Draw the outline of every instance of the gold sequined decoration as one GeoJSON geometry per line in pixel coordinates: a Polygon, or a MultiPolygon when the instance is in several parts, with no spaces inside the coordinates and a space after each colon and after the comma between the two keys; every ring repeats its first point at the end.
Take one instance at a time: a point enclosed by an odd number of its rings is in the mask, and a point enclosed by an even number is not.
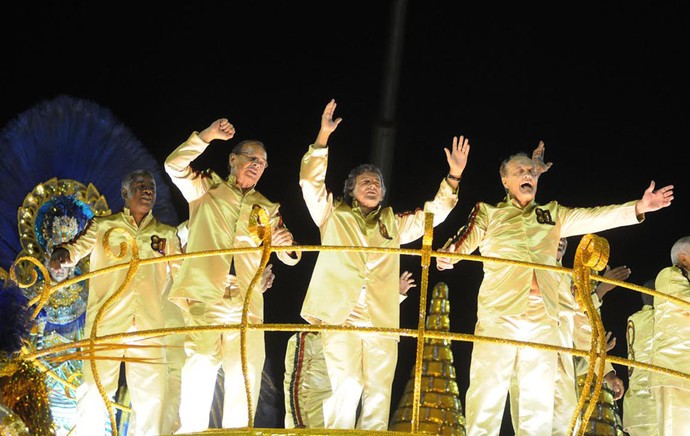
{"type": "Polygon", "coordinates": [[[411,421],[410,420],[411,430],[417,432],[419,425],[419,408],[421,396],[421,378],[424,348],[426,315],[428,280],[428,271],[431,261],[431,248],[433,241],[433,213],[425,213],[425,228],[422,240],[422,257],[421,261],[422,271],[420,295],[420,313],[418,321],[417,340],[416,355],[415,359],[413,401],[416,406],[412,408],[411,421]]]}
{"type": "MultiPolygon", "coordinates": [[[[22,205],[18,210],[17,217],[19,238],[22,249],[10,270],[11,278],[22,288],[27,288],[35,285],[37,281],[37,274],[32,265],[37,266],[45,278],[51,277],[42,262],[47,256],[36,235],[35,226],[38,212],[45,203],[56,197],[63,196],[71,196],[90,207],[95,216],[104,216],[111,213],[104,196],[100,194],[97,188],[91,182],[87,186],[77,181],[69,179],[59,179],[55,177],[35,186],[31,192],[27,194],[22,205]],[[29,260],[30,258],[37,259],[40,264],[29,260]]],[[[35,290],[36,296],[31,299],[30,305],[39,303],[33,315],[34,319],[42,307],[51,299],[51,307],[68,306],[74,303],[80,297],[79,293],[81,289],[75,289],[74,293],[65,290],[67,297],[55,294],[58,290],[67,287],[66,281],[57,286],[51,286],[50,280],[45,279],[43,285],[35,290]]],[[[88,271],[89,264],[88,259],[84,259],[78,263],[83,271],[88,271]]],[[[78,285],[78,280],[72,280],[68,285],[78,285]]]]}
{"type": "MultiPolygon", "coordinates": [[[[421,385],[421,394],[419,403],[414,402],[414,393],[415,373],[413,368],[401,400],[393,415],[389,429],[396,431],[411,431],[412,410],[419,407],[419,415],[418,432],[425,434],[466,436],[465,421],[457,382],[450,341],[446,339],[435,339],[425,338],[424,343],[422,371],[420,377],[421,385]]],[[[446,283],[438,283],[434,288],[426,323],[426,331],[450,331],[450,312],[449,291],[446,283]]]]}
{"type": "MultiPolygon", "coordinates": [[[[595,397],[591,390],[586,401],[588,404],[592,397],[597,399],[594,403],[594,412],[582,429],[585,435],[608,436],[624,436],[622,420],[615,398],[614,392],[604,383],[599,383],[601,387],[600,395],[595,397]]],[[[583,393],[585,380],[586,376],[584,374],[578,377],[578,391],[583,393]]]]}
{"type": "Polygon", "coordinates": [[[249,427],[254,427],[254,422],[251,397],[251,388],[249,378],[245,375],[248,374],[247,351],[246,347],[249,307],[255,289],[260,282],[262,276],[266,266],[270,258],[271,250],[272,232],[269,223],[269,219],[265,210],[260,205],[254,204],[249,219],[249,232],[256,238],[261,239],[263,248],[261,261],[258,269],[248,288],[245,298],[240,327],[240,339],[241,361],[244,378],[249,420],[249,427]]]}
{"type": "Polygon", "coordinates": [[[17,218],[20,241],[23,249],[18,256],[30,256],[38,258],[42,258],[45,254],[42,247],[37,242],[34,226],[37,212],[46,201],[58,196],[73,196],[80,201],[90,206],[96,216],[104,216],[111,213],[106,201],[93,184],[86,186],[76,180],[51,178],[47,181],[39,184],[25,197],[24,202],[19,209],[17,218]]]}
{"type": "MultiPolygon", "coordinates": [[[[95,341],[98,336],[98,325],[104,313],[121,295],[127,288],[133,277],[138,270],[139,264],[139,254],[138,247],[134,238],[123,228],[114,227],[107,230],[104,235],[102,244],[104,251],[109,258],[114,259],[122,259],[128,254],[127,243],[131,249],[131,256],[126,276],[123,282],[120,286],[103,304],[95,316],[87,350],[87,354],[94,358],[94,347],[95,341]],[[120,253],[114,254],[111,249],[110,237],[113,232],[119,232],[125,237],[126,241],[119,244],[120,253]]],[[[90,363],[95,383],[102,398],[107,407],[108,412],[111,422],[112,436],[118,436],[114,407],[114,403],[107,394],[103,386],[97,369],[96,360],[92,358],[89,363],[90,363]]]]}
{"type": "Polygon", "coordinates": [[[574,287],[576,300],[585,311],[592,327],[590,352],[588,358],[589,365],[575,412],[570,422],[569,434],[573,433],[577,421],[577,417],[582,413],[583,424],[579,430],[578,434],[583,435],[592,414],[596,406],[596,402],[589,401],[584,413],[581,412],[590,393],[593,398],[598,398],[602,388],[602,383],[593,383],[597,380],[603,380],[604,362],[607,354],[606,347],[605,331],[599,313],[594,307],[591,297],[592,285],[590,274],[591,270],[599,271],[603,270],[608,262],[610,249],[607,240],[596,235],[586,233],[581,240],[576,251],[574,261],[574,287]]]}
{"type": "MultiPolygon", "coordinates": [[[[27,288],[35,285],[38,279],[38,273],[33,269],[28,270],[28,282],[20,280],[17,275],[17,269],[25,262],[32,264],[40,270],[44,277],[50,277],[47,268],[37,259],[31,256],[20,256],[10,268],[10,279],[14,281],[19,288],[27,288]]],[[[32,319],[36,318],[43,307],[48,301],[50,297],[58,288],[57,286],[51,286],[49,281],[45,280],[43,286],[43,287],[34,298],[29,301],[29,306],[36,304],[36,306],[32,315],[32,319]]]]}
{"type": "Polygon", "coordinates": [[[268,226],[268,217],[265,210],[258,204],[254,204],[251,212],[249,216],[248,230],[250,234],[254,239],[257,242],[265,241],[264,237],[267,230],[270,235],[270,226],[268,226]]]}
{"type": "Polygon", "coordinates": [[[17,414],[29,429],[31,436],[54,436],[53,420],[49,404],[48,392],[45,380],[45,374],[30,362],[19,359],[12,360],[0,359],[0,388],[1,402],[17,414]]]}
{"type": "MultiPolygon", "coordinates": [[[[307,324],[248,324],[244,315],[242,324],[165,328],[134,332],[112,334],[66,344],[59,344],[21,357],[27,361],[69,351],[59,359],[90,359],[86,351],[70,351],[76,349],[92,347],[91,356],[98,351],[132,346],[125,343],[135,338],[147,338],[170,334],[183,334],[194,332],[244,330],[258,330],[274,332],[318,331],[360,331],[414,338],[419,340],[432,339],[455,341],[492,343],[522,347],[526,346],[544,351],[568,353],[575,356],[590,357],[590,351],[544,344],[477,336],[456,332],[428,330],[422,325],[422,329],[366,328],[335,326],[323,326],[307,324]]],[[[223,249],[174,255],[137,261],[139,265],[218,255],[228,255],[262,252],[294,251],[299,252],[342,251],[395,254],[422,257],[423,269],[420,290],[420,320],[426,317],[426,292],[428,285],[428,261],[424,257],[447,257],[455,259],[513,265],[574,275],[576,271],[564,267],[473,255],[430,251],[432,228],[427,225],[422,249],[324,246],[316,245],[282,246],[270,246],[270,239],[261,247],[223,249]]],[[[413,421],[414,429],[409,432],[332,429],[258,429],[250,427],[235,429],[209,429],[198,435],[310,435],[326,434],[333,435],[399,435],[422,434],[417,432],[418,422],[413,421]]],[[[690,308],[690,303],[644,287],[595,275],[593,280],[667,299],[682,307],[690,308]]],[[[690,374],[614,356],[608,356],[604,354],[603,358],[611,362],[625,366],[631,366],[690,380],[690,374]]],[[[81,280],[133,266],[125,263],[112,266],[80,276],[81,280]]],[[[415,377],[421,382],[423,353],[415,363],[415,377]]],[[[251,285],[252,289],[259,282],[265,266],[263,261],[251,285]]],[[[242,369],[246,371],[246,347],[244,345],[242,369]]],[[[62,285],[74,283],[79,279],[65,280],[62,285]]],[[[256,224],[261,223],[257,210],[256,224]]]]}
{"type": "Polygon", "coordinates": [[[28,428],[19,416],[0,402],[0,435],[5,436],[31,436],[28,428]]]}

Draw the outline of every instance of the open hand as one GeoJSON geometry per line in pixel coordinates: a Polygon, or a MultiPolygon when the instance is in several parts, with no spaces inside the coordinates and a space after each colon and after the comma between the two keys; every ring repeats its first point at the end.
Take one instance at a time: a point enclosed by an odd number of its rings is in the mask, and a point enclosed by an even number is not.
{"type": "Polygon", "coordinates": [[[331,100],[326,106],[322,115],[321,122],[321,130],[326,133],[330,134],[336,129],[338,125],[342,120],[342,118],[336,118],[334,121],[333,116],[337,105],[334,99],[331,100]]]}
{"type": "Polygon", "coordinates": [[[673,185],[668,185],[655,191],[655,182],[651,181],[650,185],[644,192],[642,199],[638,200],[636,204],[636,214],[640,215],[641,214],[658,210],[662,208],[670,206],[673,199],[673,185]]]}
{"type": "Polygon", "coordinates": [[[272,240],[271,244],[275,246],[288,246],[293,244],[293,236],[286,227],[276,227],[272,232],[272,240]]]}
{"type": "Polygon", "coordinates": [[[450,174],[457,177],[460,177],[466,166],[470,149],[469,140],[462,136],[459,137],[455,136],[452,143],[451,149],[444,148],[450,170],[450,174]]]}
{"type": "MultiPolygon", "coordinates": [[[[606,269],[603,275],[604,277],[616,280],[623,281],[627,280],[631,274],[631,270],[626,266],[619,266],[611,268],[607,265],[606,269]]],[[[617,285],[601,282],[596,285],[596,292],[600,299],[603,299],[604,295],[617,286],[617,285]]]]}
{"type": "Polygon", "coordinates": [[[410,288],[417,286],[414,279],[412,277],[412,273],[408,271],[404,271],[401,275],[399,281],[399,293],[402,295],[406,295],[410,288]]]}
{"type": "Polygon", "coordinates": [[[546,172],[550,169],[553,164],[552,162],[546,163],[544,161],[545,146],[543,141],[539,141],[538,147],[533,151],[532,156],[532,161],[534,162],[536,171],[538,176],[546,172]]]}

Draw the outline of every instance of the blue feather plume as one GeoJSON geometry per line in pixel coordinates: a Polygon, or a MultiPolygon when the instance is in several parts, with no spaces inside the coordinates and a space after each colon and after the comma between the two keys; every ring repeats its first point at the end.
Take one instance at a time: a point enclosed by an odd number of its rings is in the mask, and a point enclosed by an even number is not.
{"type": "Polygon", "coordinates": [[[31,311],[28,306],[28,300],[17,286],[9,283],[4,287],[0,285],[0,356],[4,355],[5,359],[20,350],[24,340],[28,340],[32,323],[31,318],[31,311]]]}
{"type": "Polygon", "coordinates": [[[54,99],[42,102],[20,114],[6,125],[0,134],[0,267],[8,270],[22,249],[18,233],[17,213],[27,195],[39,184],[53,178],[75,180],[85,185],[92,183],[105,198],[112,212],[118,211],[124,206],[120,193],[120,183],[123,176],[134,169],[142,168],[150,171],[157,181],[157,197],[154,213],[160,220],[174,225],[178,223],[177,213],[171,199],[170,189],[162,167],[126,126],[121,123],[109,110],[91,101],[62,95],[54,99]]]}

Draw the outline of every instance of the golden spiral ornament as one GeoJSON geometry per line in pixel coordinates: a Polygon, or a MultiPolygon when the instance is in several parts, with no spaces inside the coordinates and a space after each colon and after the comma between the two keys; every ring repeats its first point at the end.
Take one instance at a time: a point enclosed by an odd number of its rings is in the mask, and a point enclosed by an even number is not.
{"type": "MultiPolygon", "coordinates": [[[[608,262],[610,251],[610,247],[607,240],[596,235],[586,233],[579,243],[574,257],[574,272],[573,276],[576,301],[584,308],[592,327],[591,344],[589,356],[589,366],[575,413],[572,417],[568,433],[572,434],[585,403],[588,393],[592,391],[591,398],[599,398],[603,384],[594,380],[603,380],[604,362],[606,358],[606,346],[605,333],[601,319],[598,312],[594,307],[591,297],[592,285],[589,277],[592,270],[599,271],[603,270],[608,262]]],[[[589,401],[585,411],[582,415],[582,421],[586,424],[589,420],[597,404],[593,401],[589,401]]],[[[586,425],[582,425],[578,434],[583,435],[586,429],[586,425]]]]}

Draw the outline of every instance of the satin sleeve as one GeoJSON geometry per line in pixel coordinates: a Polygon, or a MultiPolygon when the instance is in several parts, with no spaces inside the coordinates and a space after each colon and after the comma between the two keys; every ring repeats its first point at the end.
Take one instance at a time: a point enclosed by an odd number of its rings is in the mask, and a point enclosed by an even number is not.
{"type": "Polygon", "coordinates": [[[205,142],[199,137],[197,132],[193,132],[188,139],[172,152],[166,159],[164,165],[165,170],[187,201],[191,202],[202,196],[209,188],[212,183],[212,177],[203,173],[195,172],[191,166],[191,162],[204,152],[209,144],[205,142]]]}

